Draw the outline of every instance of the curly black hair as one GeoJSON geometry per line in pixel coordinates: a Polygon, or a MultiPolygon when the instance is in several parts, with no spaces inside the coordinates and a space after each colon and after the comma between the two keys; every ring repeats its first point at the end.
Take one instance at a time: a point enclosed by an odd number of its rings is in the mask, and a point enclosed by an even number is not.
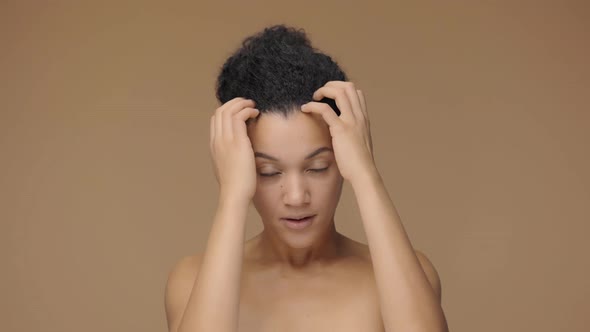
{"type": "MultiPolygon", "coordinates": [[[[221,68],[216,85],[216,97],[222,104],[236,97],[241,97],[254,100],[257,108],[261,113],[278,113],[285,116],[302,105],[312,100],[313,93],[330,80],[347,81],[346,75],[332,58],[313,47],[304,30],[286,26],[282,24],[268,27],[262,31],[244,39],[240,48],[228,58],[221,68]]],[[[321,101],[328,103],[339,116],[340,112],[332,99],[325,98],[321,101]]]]}

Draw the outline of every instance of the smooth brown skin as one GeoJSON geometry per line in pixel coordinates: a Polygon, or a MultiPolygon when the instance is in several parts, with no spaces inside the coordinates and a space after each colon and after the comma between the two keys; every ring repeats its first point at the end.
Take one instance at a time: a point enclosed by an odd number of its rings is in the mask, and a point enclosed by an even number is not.
{"type": "MultiPolygon", "coordinates": [[[[260,257],[265,255],[257,247],[260,242],[260,234],[245,242],[244,262],[241,281],[239,332],[292,331],[355,331],[378,332],[385,331],[380,312],[379,303],[368,246],[346,237],[336,231],[339,247],[338,253],[324,270],[311,275],[283,275],[278,264],[266,264],[260,257]]],[[[183,283],[177,291],[180,297],[187,301],[199,269],[201,254],[196,254],[182,259],[175,268],[178,278],[183,283]]],[[[422,266],[429,276],[430,281],[440,297],[440,285],[436,272],[424,254],[416,250],[422,266]]]]}
{"type": "Polygon", "coordinates": [[[351,83],[329,82],[314,95],[314,101],[326,96],[335,99],[343,114],[339,119],[326,104],[313,103],[285,119],[275,115],[263,115],[247,128],[244,121],[259,114],[251,101],[237,98],[219,107],[211,120],[211,149],[217,178],[220,184],[220,200],[205,252],[182,260],[171,271],[166,290],[166,312],[170,331],[186,332],[207,331],[323,331],[327,330],[354,331],[447,331],[440,305],[440,282],[436,271],[425,255],[413,249],[374,165],[366,107],[362,94],[351,83]],[[353,241],[336,232],[333,217],[344,179],[350,181],[357,196],[362,219],[369,241],[369,247],[353,241]],[[245,219],[249,202],[254,203],[264,225],[264,232],[244,243],[245,219]],[[312,226],[300,231],[288,230],[280,218],[316,214],[312,226]]]}

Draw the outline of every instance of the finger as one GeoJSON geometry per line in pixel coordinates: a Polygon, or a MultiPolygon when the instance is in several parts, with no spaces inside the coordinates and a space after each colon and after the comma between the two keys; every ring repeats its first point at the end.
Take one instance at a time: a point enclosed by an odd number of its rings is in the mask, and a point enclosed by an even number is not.
{"type": "Polygon", "coordinates": [[[242,101],[247,100],[246,98],[242,97],[236,97],[228,101],[220,107],[226,108],[230,108],[237,103],[238,103],[242,101]]]}
{"type": "Polygon", "coordinates": [[[367,108],[365,99],[364,94],[361,90],[358,89],[356,90],[360,101],[362,111],[365,113],[367,112],[367,108]]]}
{"type": "Polygon", "coordinates": [[[226,109],[222,106],[215,111],[215,139],[214,139],[216,143],[221,141],[220,140],[223,136],[222,124],[222,120],[223,110],[226,109]]]}
{"type": "Polygon", "coordinates": [[[338,126],[341,122],[341,120],[338,116],[330,106],[324,103],[316,102],[310,102],[303,105],[301,110],[306,113],[315,113],[321,115],[324,120],[328,125],[330,127],[334,127],[338,126]]]}
{"type": "Polygon", "coordinates": [[[231,104],[228,103],[227,107],[225,107],[225,108],[233,110],[238,111],[246,107],[253,107],[255,104],[254,100],[241,98],[242,99],[237,100],[231,104]]]}
{"type": "Polygon", "coordinates": [[[246,121],[251,118],[254,118],[259,115],[260,111],[257,109],[250,107],[241,110],[233,117],[233,121],[236,121],[233,127],[235,131],[235,138],[240,139],[247,137],[246,121]]]}
{"type": "Polygon", "coordinates": [[[212,115],[210,119],[210,147],[212,151],[215,135],[215,115],[212,115]]]}
{"type": "Polygon", "coordinates": [[[344,81],[331,81],[327,83],[326,82],[325,86],[329,86],[344,90],[347,96],[351,106],[352,112],[355,116],[356,119],[364,118],[364,113],[362,112],[362,108],[356,88],[352,82],[344,81]]]}
{"type": "Polygon", "coordinates": [[[368,124],[369,120],[368,113],[365,98],[363,92],[360,90],[356,90],[360,102],[361,108],[361,110],[363,113],[368,124]]]}
{"type": "Polygon", "coordinates": [[[359,97],[359,99],[361,103],[361,109],[365,117],[366,124],[367,128],[367,130],[369,133],[368,137],[369,141],[369,148],[372,154],[373,150],[372,137],[370,134],[370,120],[368,114],[365,98],[363,92],[360,90],[356,90],[359,97]]]}
{"type": "Polygon", "coordinates": [[[330,98],[335,100],[337,106],[340,110],[342,119],[354,119],[355,117],[351,109],[351,105],[345,92],[341,89],[331,86],[324,86],[314,92],[313,97],[314,100],[320,100],[325,97],[330,98]]]}
{"type": "Polygon", "coordinates": [[[243,101],[247,99],[240,97],[236,97],[228,101],[216,109],[215,114],[215,134],[219,137],[223,137],[223,127],[222,125],[223,121],[222,115],[224,110],[232,108],[235,104],[243,101]]]}
{"type": "Polygon", "coordinates": [[[218,181],[218,178],[217,169],[215,165],[215,154],[216,156],[215,149],[215,139],[216,129],[215,131],[216,125],[216,118],[215,114],[211,116],[210,123],[210,154],[212,158],[211,160],[213,167],[214,174],[217,181],[218,181]]]}
{"type": "Polygon", "coordinates": [[[247,99],[243,99],[234,103],[224,110],[223,109],[222,122],[222,128],[224,138],[231,141],[234,137],[233,125],[233,121],[232,119],[235,114],[246,107],[254,106],[254,101],[247,99]]]}

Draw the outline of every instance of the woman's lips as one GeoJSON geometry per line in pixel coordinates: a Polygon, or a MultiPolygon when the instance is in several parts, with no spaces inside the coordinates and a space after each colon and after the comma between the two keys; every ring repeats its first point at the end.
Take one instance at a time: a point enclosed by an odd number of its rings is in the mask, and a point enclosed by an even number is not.
{"type": "Polygon", "coordinates": [[[288,228],[298,230],[303,229],[309,226],[313,221],[316,215],[312,215],[299,220],[292,219],[288,218],[281,218],[281,222],[282,220],[288,228]]]}

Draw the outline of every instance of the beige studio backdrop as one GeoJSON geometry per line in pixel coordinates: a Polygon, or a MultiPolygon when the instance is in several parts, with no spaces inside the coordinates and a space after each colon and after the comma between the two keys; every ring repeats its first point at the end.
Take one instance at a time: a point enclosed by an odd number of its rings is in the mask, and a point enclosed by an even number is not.
{"type": "MultiPolygon", "coordinates": [[[[306,29],[313,44],[334,57],[367,97],[377,164],[415,247],[427,253],[442,278],[444,308],[451,331],[588,331],[590,316],[590,215],[589,100],[590,18],[587,1],[425,1],[352,3],[311,1],[230,2],[30,1],[1,1],[0,213],[0,332],[43,331],[166,331],[163,294],[168,271],[178,259],[204,249],[216,203],[217,189],[208,153],[209,116],[217,106],[213,87],[219,67],[244,38],[270,24],[284,23],[306,29]]],[[[352,189],[346,186],[336,215],[337,229],[346,235],[366,244],[352,189]]],[[[248,239],[262,230],[253,208],[246,227],[248,239]]]]}

